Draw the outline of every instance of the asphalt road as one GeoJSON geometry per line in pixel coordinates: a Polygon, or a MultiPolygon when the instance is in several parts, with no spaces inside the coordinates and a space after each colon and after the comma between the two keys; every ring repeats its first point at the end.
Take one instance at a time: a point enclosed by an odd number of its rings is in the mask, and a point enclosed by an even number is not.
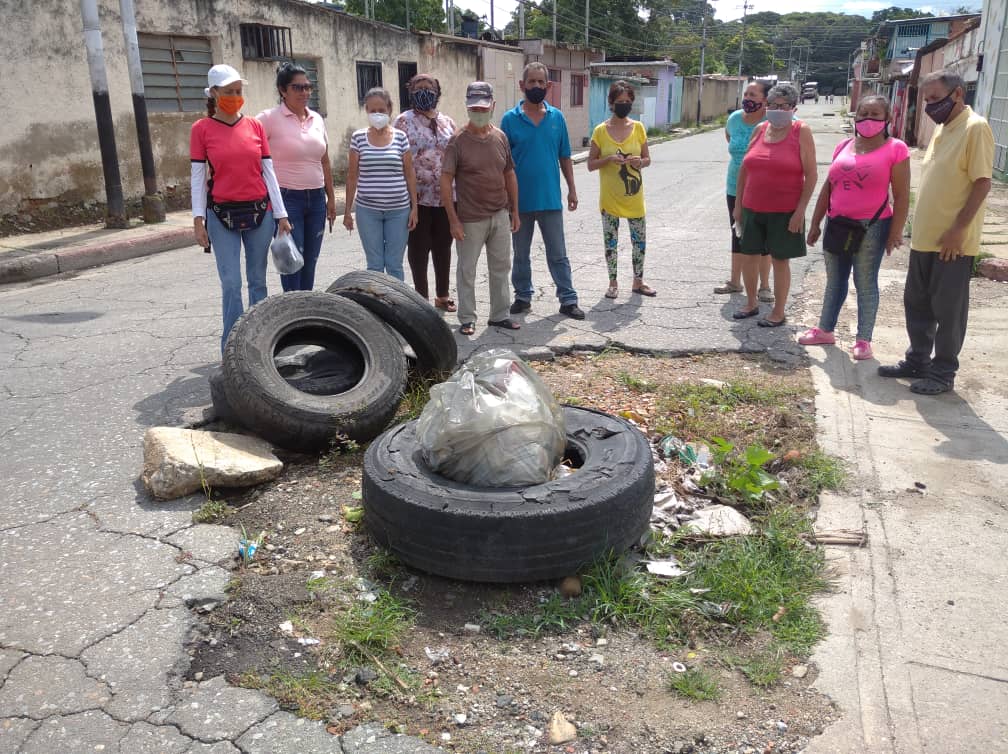
{"type": "MultiPolygon", "coordinates": [[[[269,741],[287,740],[290,752],[331,751],[331,736],[276,709],[275,703],[257,693],[205,683],[195,688],[181,688],[187,657],[182,646],[194,623],[188,605],[221,598],[229,573],[216,564],[231,556],[236,536],[224,527],[192,526],[190,514],[200,503],[195,497],[168,504],[153,504],[137,481],[142,459],[142,434],[148,426],[182,423],[210,401],[206,377],[219,356],[220,292],[212,259],[194,247],[0,290],[0,638],[0,752],[141,751],[147,743],[172,751],[234,752],[237,739],[248,752],[269,741]],[[227,709],[227,719],[194,709],[227,709]]],[[[767,351],[785,361],[799,353],[790,327],[768,331],[730,318],[743,299],[711,293],[727,274],[729,233],[724,198],[725,144],[722,130],[654,145],[652,166],[644,172],[648,217],[647,281],[660,292],[654,300],[630,295],[630,250],[624,227],[620,264],[622,292],[614,303],[602,297],[607,283],[597,203],[597,175],[575,168],[581,207],[567,217],[566,230],[575,283],[588,318],[578,323],[559,315],[538,236],[533,247],[536,298],[517,335],[486,327],[485,279],[477,286],[481,320],[474,339],[459,339],[461,356],[490,345],[563,349],[613,345],[670,353],[727,350],[767,351]]],[[[320,288],[347,270],[364,267],[358,237],[339,229],[325,240],[318,278],[320,288]]],[[[818,134],[819,162],[824,166],[840,136],[840,118],[822,116],[840,105],[801,108],[818,134]]],[[[793,265],[797,287],[817,252],[793,265]]],[[[369,752],[365,745],[344,740],[344,751],[369,752]]],[[[279,279],[270,272],[270,291],[279,292],[279,279]]],[[[396,751],[387,741],[373,751],[396,751]]]]}

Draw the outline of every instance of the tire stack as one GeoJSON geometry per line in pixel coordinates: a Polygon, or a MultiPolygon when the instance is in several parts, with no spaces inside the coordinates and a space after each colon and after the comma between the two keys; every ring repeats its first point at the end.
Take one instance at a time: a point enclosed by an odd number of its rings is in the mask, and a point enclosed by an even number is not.
{"type": "Polygon", "coordinates": [[[292,292],[268,298],[248,310],[235,324],[226,343],[221,370],[210,376],[211,395],[218,417],[240,425],[282,448],[307,452],[327,449],[334,437],[340,436],[360,442],[369,441],[381,433],[398,409],[410,370],[423,378],[452,370],[457,360],[457,347],[453,334],[437,310],[411,288],[384,273],[357,271],[342,276],[325,291],[292,292]],[[281,356],[284,350],[304,346],[320,346],[323,350],[293,359],[281,356]],[[408,362],[406,346],[413,352],[408,362]]]}

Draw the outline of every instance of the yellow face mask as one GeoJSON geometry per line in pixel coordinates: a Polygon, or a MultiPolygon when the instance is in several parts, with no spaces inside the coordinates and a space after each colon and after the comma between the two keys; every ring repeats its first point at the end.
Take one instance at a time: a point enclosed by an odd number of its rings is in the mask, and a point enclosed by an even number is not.
{"type": "Polygon", "coordinates": [[[216,98],[216,105],[219,110],[228,115],[235,115],[240,111],[244,104],[244,100],[242,96],[238,95],[221,95],[216,98]]]}

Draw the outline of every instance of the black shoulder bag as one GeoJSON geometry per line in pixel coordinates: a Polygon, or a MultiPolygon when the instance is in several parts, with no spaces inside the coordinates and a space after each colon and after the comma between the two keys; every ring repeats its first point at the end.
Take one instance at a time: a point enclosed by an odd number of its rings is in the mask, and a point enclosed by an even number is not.
{"type": "Polygon", "coordinates": [[[888,194],[874,216],[867,222],[842,216],[828,217],[822,241],[824,250],[831,253],[838,254],[852,255],[858,252],[868,230],[878,219],[888,204],[888,194]]]}

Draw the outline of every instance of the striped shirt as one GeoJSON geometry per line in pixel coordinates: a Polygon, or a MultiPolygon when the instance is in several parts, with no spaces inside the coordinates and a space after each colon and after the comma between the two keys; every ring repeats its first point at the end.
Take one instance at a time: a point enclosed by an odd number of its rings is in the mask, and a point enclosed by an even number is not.
{"type": "Polygon", "coordinates": [[[381,147],[374,146],[368,139],[368,129],[362,129],[353,133],[350,143],[350,150],[359,154],[359,167],[356,200],[357,204],[374,210],[391,210],[411,207],[410,198],[404,172],[403,158],[410,148],[406,134],[401,130],[393,129],[393,138],[387,146],[381,147]]]}

